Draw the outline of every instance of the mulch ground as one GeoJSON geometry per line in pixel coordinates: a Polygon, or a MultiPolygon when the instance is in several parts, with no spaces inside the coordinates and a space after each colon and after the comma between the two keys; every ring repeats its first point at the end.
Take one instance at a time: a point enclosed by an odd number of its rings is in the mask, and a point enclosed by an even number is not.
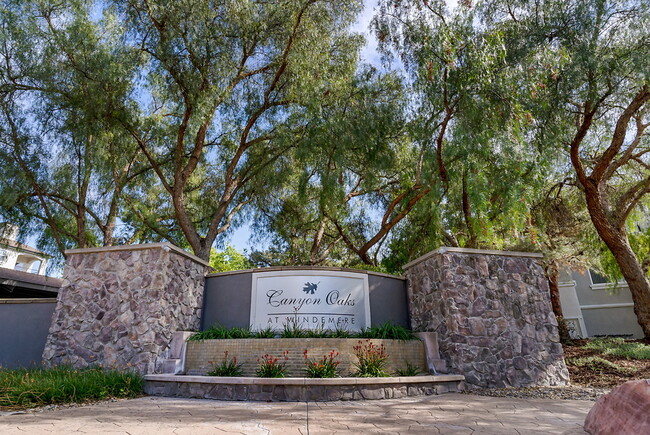
{"type": "MultiPolygon", "coordinates": [[[[578,386],[597,388],[612,388],[631,380],[644,379],[650,379],[650,360],[630,360],[623,358],[602,354],[598,350],[586,349],[582,347],[588,340],[576,340],[572,345],[564,345],[565,358],[570,375],[571,383],[578,386]],[[570,363],[574,358],[599,357],[615,364],[621,368],[621,370],[605,365],[597,365],[579,367],[570,363]]],[[[646,340],[635,340],[645,344],[650,346],[650,341],[646,340]]]]}

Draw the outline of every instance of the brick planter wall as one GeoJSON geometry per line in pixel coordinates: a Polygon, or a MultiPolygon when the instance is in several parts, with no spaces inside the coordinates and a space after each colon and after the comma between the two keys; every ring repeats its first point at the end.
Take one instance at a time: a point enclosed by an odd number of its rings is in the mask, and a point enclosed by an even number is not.
{"type": "Polygon", "coordinates": [[[441,357],[446,360],[451,372],[466,376],[466,384],[481,387],[516,387],[538,385],[566,385],[569,379],[559,339],[556,319],[551,308],[548,285],[539,261],[540,254],[488,251],[453,248],[442,248],[404,266],[408,283],[409,305],[412,328],[416,331],[437,332],[441,357]]]}
{"type": "MultiPolygon", "coordinates": [[[[237,356],[238,362],[243,365],[244,376],[255,376],[255,372],[258,366],[258,359],[266,353],[279,358],[285,350],[289,351],[289,360],[287,364],[287,376],[304,376],[305,362],[303,355],[304,350],[308,349],[308,355],[311,360],[316,360],[333,350],[341,352],[337,360],[342,362],[339,366],[339,373],[343,376],[349,376],[354,370],[353,363],[357,361],[352,348],[358,344],[359,339],[314,338],[298,339],[292,339],[274,338],[272,339],[242,339],[190,341],[187,347],[185,370],[188,375],[203,375],[210,370],[212,363],[218,364],[223,360],[225,351],[229,351],[229,357],[237,356]]],[[[386,368],[389,373],[393,373],[400,369],[405,369],[408,363],[418,368],[423,373],[427,372],[426,356],[422,342],[418,340],[403,341],[395,340],[378,340],[374,339],[370,341],[376,345],[384,344],[389,357],[386,368]]]]}
{"type": "Polygon", "coordinates": [[[153,373],[159,369],[167,354],[172,335],[177,330],[199,329],[200,325],[204,280],[207,263],[167,243],[72,250],[68,252],[63,282],[42,358],[47,365],[69,364],[79,368],[100,364],[106,367],[134,368],[143,373],[153,373]]]}

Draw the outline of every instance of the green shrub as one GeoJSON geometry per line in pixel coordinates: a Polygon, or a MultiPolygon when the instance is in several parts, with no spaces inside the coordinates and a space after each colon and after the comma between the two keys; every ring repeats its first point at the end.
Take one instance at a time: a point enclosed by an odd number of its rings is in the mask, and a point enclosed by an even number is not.
{"type": "Polygon", "coordinates": [[[353,347],[354,353],[357,358],[357,362],[354,364],[356,368],[355,376],[362,377],[386,377],[390,375],[386,372],[384,368],[389,356],[386,352],[383,344],[379,346],[375,345],[369,339],[364,341],[359,340],[358,345],[353,347]]]}
{"type": "Polygon", "coordinates": [[[237,377],[243,375],[242,364],[237,364],[237,357],[229,358],[229,352],[225,350],[224,354],[224,358],[221,363],[217,365],[213,364],[211,370],[207,372],[207,376],[237,377]]]}
{"type": "Polygon", "coordinates": [[[588,349],[597,350],[606,355],[610,355],[628,359],[641,360],[650,359],[650,346],[639,342],[631,341],[627,341],[622,338],[605,338],[601,339],[594,339],[588,342],[584,347],[588,349]]]}
{"type": "Polygon", "coordinates": [[[295,322],[291,321],[284,325],[283,329],[280,335],[281,338],[314,338],[314,334],[310,333],[309,331],[304,329],[299,325],[295,322]]]}
{"type": "Polygon", "coordinates": [[[191,336],[188,341],[197,341],[209,339],[231,339],[252,338],[253,334],[249,328],[242,328],[238,327],[228,328],[219,325],[217,326],[212,326],[208,329],[197,333],[191,336]]]}
{"type": "Polygon", "coordinates": [[[258,360],[259,366],[256,372],[256,376],[266,378],[282,378],[285,376],[286,366],[286,362],[288,359],[288,351],[283,351],[283,360],[284,361],[280,362],[280,358],[273,357],[272,355],[266,354],[259,359],[258,360]]]}
{"type": "Polygon", "coordinates": [[[417,366],[411,365],[408,361],[406,364],[406,368],[400,369],[397,370],[396,374],[399,376],[416,376],[420,374],[421,374],[421,372],[417,366]]]}
{"type": "Polygon", "coordinates": [[[327,330],[322,327],[312,330],[304,328],[294,321],[290,321],[284,325],[283,330],[279,332],[269,327],[265,329],[254,331],[249,328],[228,328],[218,325],[192,335],[188,341],[197,341],[209,339],[230,339],[253,338],[272,338],[279,336],[282,338],[351,338],[374,339],[386,339],[409,340],[417,339],[410,330],[398,325],[388,322],[378,326],[366,328],[357,333],[349,331],[343,328],[337,328],[333,330],[327,330]]]}
{"type": "Polygon", "coordinates": [[[51,404],[80,403],[111,398],[137,397],[142,394],[143,380],[139,374],[132,372],[112,370],[104,370],[100,368],[75,369],[63,366],[46,369],[39,368],[8,370],[4,369],[0,370],[0,406],[9,407],[31,407],[51,404]]]}
{"type": "Polygon", "coordinates": [[[333,338],[356,338],[357,334],[346,329],[338,327],[337,327],[333,330],[326,331],[329,333],[328,337],[333,338]]]}
{"type": "Polygon", "coordinates": [[[306,361],[306,376],[309,378],[331,378],[338,377],[337,368],[341,361],[334,360],[341,354],[333,349],[329,354],[325,355],[318,361],[313,361],[308,358],[308,352],[306,349],[303,354],[306,361]]]}
{"type": "Polygon", "coordinates": [[[276,330],[272,329],[271,327],[267,327],[267,328],[255,331],[252,332],[253,338],[274,338],[277,334],[276,330]]]}
{"type": "Polygon", "coordinates": [[[418,339],[416,338],[411,331],[399,325],[394,324],[389,321],[379,326],[364,328],[358,335],[359,338],[374,339],[385,339],[408,340],[418,339]]]}

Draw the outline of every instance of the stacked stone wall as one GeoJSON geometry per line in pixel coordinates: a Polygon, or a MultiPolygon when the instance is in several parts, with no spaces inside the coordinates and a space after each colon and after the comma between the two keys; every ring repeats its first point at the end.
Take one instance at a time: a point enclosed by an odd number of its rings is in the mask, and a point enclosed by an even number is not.
{"type": "Polygon", "coordinates": [[[538,385],[564,385],[568,383],[568,375],[559,338],[556,319],[551,308],[547,281],[536,256],[514,255],[474,250],[444,248],[406,265],[411,323],[415,331],[437,332],[441,357],[447,361],[450,372],[465,375],[467,385],[478,387],[516,387],[538,385]]]}
{"type": "Polygon", "coordinates": [[[79,368],[100,364],[106,367],[133,368],[145,374],[158,371],[167,354],[173,333],[178,330],[198,330],[200,326],[204,281],[207,265],[201,260],[167,244],[152,244],[109,248],[87,249],[68,251],[63,284],[61,288],[42,358],[49,365],[69,364],[79,368]]]}

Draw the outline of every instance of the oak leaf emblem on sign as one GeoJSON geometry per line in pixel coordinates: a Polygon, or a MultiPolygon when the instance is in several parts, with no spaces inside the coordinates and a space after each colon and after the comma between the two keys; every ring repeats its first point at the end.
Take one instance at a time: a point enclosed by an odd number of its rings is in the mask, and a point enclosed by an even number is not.
{"type": "Polygon", "coordinates": [[[303,291],[307,294],[315,294],[316,291],[320,282],[316,283],[313,283],[307,282],[304,284],[303,291]]]}

